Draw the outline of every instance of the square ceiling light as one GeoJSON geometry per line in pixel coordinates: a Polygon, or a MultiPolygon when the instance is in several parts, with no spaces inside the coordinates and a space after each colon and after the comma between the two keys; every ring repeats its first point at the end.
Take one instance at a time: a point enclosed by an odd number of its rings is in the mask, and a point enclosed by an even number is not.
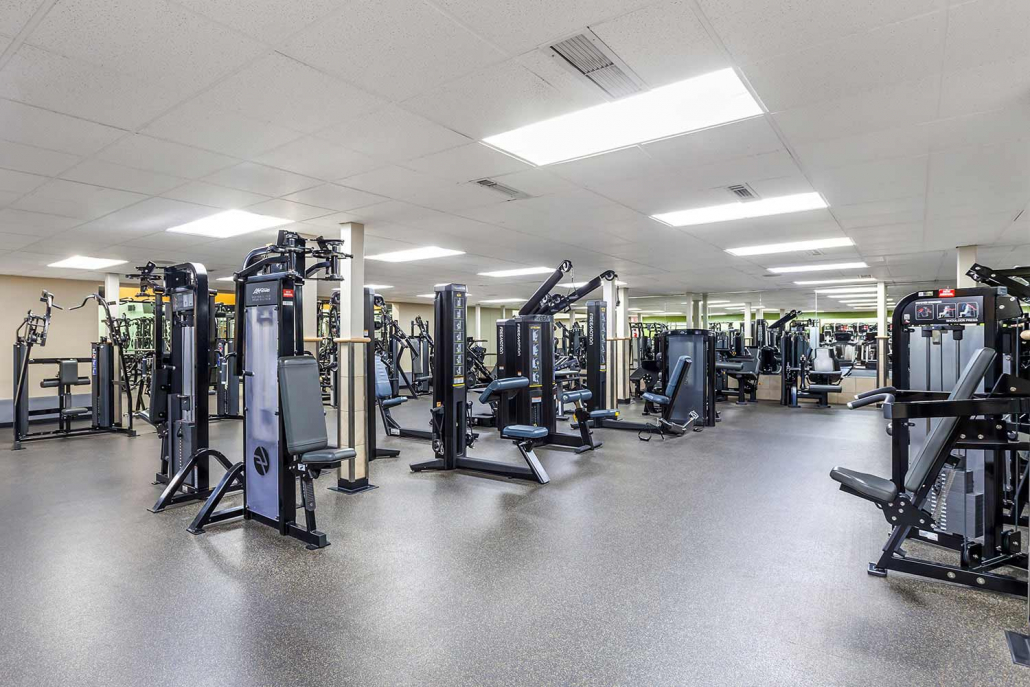
{"type": "Polygon", "coordinates": [[[93,270],[100,270],[126,263],[127,260],[98,258],[77,255],[48,265],[48,267],[93,270]]]}
{"type": "Polygon", "coordinates": [[[396,263],[397,262],[405,262],[459,255],[465,254],[464,251],[441,248],[436,246],[429,246],[418,248],[391,252],[368,256],[364,259],[396,263]]]}
{"type": "Polygon", "coordinates": [[[169,228],[168,232],[196,235],[212,238],[229,238],[265,229],[291,224],[293,220],[248,212],[243,210],[229,210],[187,223],[169,228]]]}
{"type": "Polygon", "coordinates": [[[658,88],[639,94],[556,117],[483,139],[483,143],[537,165],[544,165],[588,156],[760,115],[764,112],[731,67],[658,88]]]}
{"type": "Polygon", "coordinates": [[[734,202],[719,205],[688,209],[651,215],[655,219],[676,227],[690,226],[792,213],[829,207],[819,193],[813,192],[766,198],[761,200],[748,202],[734,202]]]}

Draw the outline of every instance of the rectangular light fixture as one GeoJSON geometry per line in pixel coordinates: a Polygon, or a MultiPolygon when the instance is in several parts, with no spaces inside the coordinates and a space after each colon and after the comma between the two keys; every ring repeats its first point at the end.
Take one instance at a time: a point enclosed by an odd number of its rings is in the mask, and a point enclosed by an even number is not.
{"type": "Polygon", "coordinates": [[[268,229],[293,223],[293,220],[248,212],[243,210],[230,210],[167,229],[169,232],[203,236],[211,238],[227,238],[241,235],[264,229],[268,229]]]}
{"type": "Polygon", "coordinates": [[[854,246],[853,240],[846,237],[838,238],[820,239],[774,244],[769,244],[727,249],[725,252],[738,257],[771,254],[807,250],[817,250],[825,248],[832,248],[854,246]]]}
{"type": "Polygon", "coordinates": [[[542,266],[538,267],[521,268],[488,272],[478,273],[478,276],[483,276],[499,278],[553,273],[556,269],[542,266]]]}
{"type": "Polygon", "coordinates": [[[537,165],[544,165],[588,156],[760,115],[764,112],[732,68],[727,68],[651,90],[640,94],[577,111],[484,138],[483,143],[537,165]]]}
{"type": "Polygon", "coordinates": [[[395,263],[445,257],[464,254],[464,251],[448,249],[435,246],[429,246],[417,248],[391,252],[368,256],[364,259],[395,263]]]}
{"type": "Polygon", "coordinates": [[[234,277],[232,276],[228,276],[226,277],[221,277],[216,279],[216,281],[220,281],[229,282],[234,281],[234,277]]]}
{"type": "Polygon", "coordinates": [[[365,284],[363,288],[368,288],[376,291],[390,289],[395,288],[391,285],[377,284],[365,284]]]}
{"type": "Polygon", "coordinates": [[[126,263],[127,260],[98,258],[77,255],[48,265],[48,267],[59,268],[65,268],[91,270],[99,270],[126,263]]]}
{"type": "MultiPolygon", "coordinates": [[[[721,305],[730,303],[730,301],[726,300],[709,300],[708,303],[709,306],[714,305],[721,305]]],[[[683,304],[687,304],[687,302],[683,302],[685,303],[680,303],[683,304]]]]}
{"type": "MultiPolygon", "coordinates": [[[[727,301],[721,301],[719,307],[723,309],[737,308],[738,307],[742,308],[746,306],[746,303],[740,302],[742,303],[731,303],[727,301]]],[[[710,300],[709,305],[712,304],[710,300]]]]}
{"type": "Polygon", "coordinates": [[[526,299],[518,298],[500,298],[498,299],[493,299],[479,301],[482,303],[487,304],[497,304],[513,302],[524,302],[526,299]]]}
{"type": "Polygon", "coordinates": [[[797,281],[793,282],[795,285],[806,286],[855,283],[862,282],[873,282],[877,281],[876,278],[870,277],[859,277],[855,278],[828,279],[822,280],[811,280],[797,281]]]}
{"type": "Polygon", "coordinates": [[[738,202],[655,214],[651,217],[675,227],[689,226],[799,212],[827,207],[826,203],[818,193],[813,192],[768,198],[750,202],[738,202]]]}
{"type": "Polygon", "coordinates": [[[422,298],[435,298],[435,294],[418,294],[417,297],[422,298]]]}
{"type": "Polygon", "coordinates": [[[840,287],[819,289],[815,289],[814,292],[818,294],[835,295],[871,294],[875,294],[877,290],[877,286],[857,286],[855,287],[840,287]]]}
{"type": "Polygon", "coordinates": [[[768,271],[779,274],[786,273],[825,271],[852,269],[857,269],[869,267],[865,262],[849,262],[847,263],[819,263],[808,265],[787,266],[768,268],[768,271]]]}

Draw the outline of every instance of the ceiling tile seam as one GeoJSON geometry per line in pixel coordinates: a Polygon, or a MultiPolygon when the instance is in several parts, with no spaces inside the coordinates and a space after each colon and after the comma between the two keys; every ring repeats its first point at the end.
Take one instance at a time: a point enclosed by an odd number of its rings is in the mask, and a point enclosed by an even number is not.
{"type": "Polygon", "coordinates": [[[509,59],[515,56],[488,38],[477,32],[451,12],[441,7],[431,0],[421,0],[423,4],[430,8],[456,25],[466,32],[474,36],[504,55],[509,59]]]}
{"type": "Polygon", "coordinates": [[[45,0],[37,9],[3,52],[0,56],[0,72],[4,69],[9,61],[25,42],[30,35],[38,26],[46,15],[59,0],[45,0]]]}

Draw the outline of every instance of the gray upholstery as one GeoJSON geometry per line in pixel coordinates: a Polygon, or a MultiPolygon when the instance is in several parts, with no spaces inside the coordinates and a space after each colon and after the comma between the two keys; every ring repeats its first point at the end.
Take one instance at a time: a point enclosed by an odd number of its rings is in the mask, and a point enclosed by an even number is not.
{"type": "Polygon", "coordinates": [[[376,398],[380,400],[390,398],[392,394],[392,386],[389,377],[388,371],[384,362],[376,355],[374,364],[375,374],[375,388],[376,398]]]}
{"type": "Polygon", "coordinates": [[[548,432],[547,428],[527,425],[508,425],[501,430],[501,436],[505,438],[516,439],[541,439],[547,436],[548,432]]]}
{"type": "Polygon", "coordinates": [[[891,481],[880,477],[835,466],[830,473],[831,478],[848,488],[868,499],[886,504],[892,502],[897,496],[897,488],[891,481]]]}
{"type": "Polygon", "coordinates": [[[570,391],[563,394],[563,403],[572,403],[586,401],[592,399],[592,392],[588,389],[578,389],[576,390],[570,391]]]}
{"type": "MultiPolygon", "coordinates": [[[[906,490],[914,492],[924,483],[940,452],[946,448],[960,418],[956,417],[945,417],[934,427],[916,458],[911,464],[904,483],[906,490]]],[[[982,348],[970,359],[947,400],[962,400],[971,399],[978,388],[994,359],[996,352],[989,348],[982,348]]]]}
{"type": "Polygon", "coordinates": [[[385,408],[389,408],[397,406],[405,403],[408,399],[407,397],[397,396],[398,397],[386,398],[381,398],[380,401],[381,405],[385,408]]]}
{"type": "Polygon", "coordinates": [[[328,448],[319,450],[309,451],[301,456],[300,461],[309,467],[313,467],[321,465],[332,466],[337,464],[344,460],[352,458],[356,455],[356,451],[351,448],[338,449],[332,448],[328,448]]]}
{"type": "Polygon", "coordinates": [[[671,397],[651,392],[645,392],[641,396],[646,400],[659,405],[668,405],[671,401],[671,397]]]}
{"type": "Polygon", "coordinates": [[[280,399],[288,451],[295,455],[328,448],[328,440],[321,398],[318,363],[312,355],[280,357],[278,363],[280,399]]]}
{"type": "Polygon", "coordinates": [[[841,393],[843,388],[839,385],[829,384],[810,384],[808,387],[808,391],[816,393],[841,393]]]}
{"type": "Polygon", "coordinates": [[[601,419],[616,418],[618,415],[618,411],[611,409],[600,409],[589,412],[589,417],[592,419],[601,419]]]}
{"type": "Polygon", "coordinates": [[[674,394],[677,387],[692,361],[689,356],[683,355],[678,358],[668,381],[664,389],[670,397],[674,394]]]}
{"type": "Polygon", "coordinates": [[[495,379],[490,382],[480,395],[480,403],[488,403],[494,393],[524,388],[529,386],[529,380],[524,377],[506,377],[508,378],[495,379]]]}

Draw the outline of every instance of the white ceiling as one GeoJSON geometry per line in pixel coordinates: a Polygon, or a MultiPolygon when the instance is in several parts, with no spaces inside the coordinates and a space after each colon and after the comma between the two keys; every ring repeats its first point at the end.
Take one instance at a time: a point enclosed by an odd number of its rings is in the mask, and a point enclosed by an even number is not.
{"type": "MultiPolygon", "coordinates": [[[[216,277],[232,273],[248,249],[267,241],[275,231],[218,241],[165,233],[165,228],[231,207],[296,219],[301,232],[332,234],[340,221],[363,221],[370,254],[430,244],[465,250],[464,256],[421,263],[367,265],[368,282],[392,284],[391,298],[411,298],[442,281],[466,282],[477,298],[528,296],[541,277],[495,280],[475,276],[478,271],[574,261],[577,281],[614,268],[635,294],[742,293],[771,307],[813,307],[813,294],[792,286],[796,275],[770,276],[767,266],[865,259],[868,274],[891,282],[891,294],[911,291],[915,284],[954,282],[956,245],[979,244],[981,262],[1003,266],[1030,262],[1030,212],[1015,220],[1030,202],[1030,9],[1027,0],[823,0],[803,3],[780,0],[383,0],[8,0],[0,5],[0,273],[89,279],[100,275],[45,267],[75,252],[129,260],[202,261],[216,277]],[[602,102],[601,93],[564,70],[542,47],[588,26],[651,88],[729,66],[736,68],[768,112],[760,118],[538,169],[478,144],[480,138],[602,102]],[[745,182],[765,196],[818,190],[831,207],[793,215],[675,229],[648,218],[653,213],[728,201],[725,185],[745,182]],[[734,258],[723,249],[758,243],[849,235],[857,245],[816,254],[734,258]],[[467,183],[487,175],[533,196],[517,202],[467,183]]],[[[826,271],[806,278],[850,276],[826,271]]]]}

